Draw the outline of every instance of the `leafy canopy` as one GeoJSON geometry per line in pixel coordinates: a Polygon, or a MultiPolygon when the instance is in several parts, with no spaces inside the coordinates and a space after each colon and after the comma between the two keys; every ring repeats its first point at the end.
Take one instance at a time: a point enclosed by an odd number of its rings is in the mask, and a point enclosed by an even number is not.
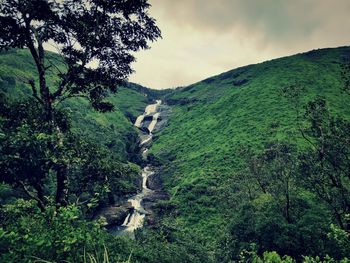
{"type": "Polygon", "coordinates": [[[132,52],[148,48],[148,41],[153,41],[160,37],[160,31],[155,24],[155,20],[149,16],[147,11],[150,5],[144,0],[125,0],[121,1],[101,0],[9,0],[0,2],[0,49],[17,48],[29,48],[37,66],[40,86],[40,95],[33,79],[27,81],[32,87],[34,97],[44,104],[58,103],[68,98],[76,96],[83,96],[90,100],[94,108],[104,111],[111,110],[113,105],[101,101],[107,96],[106,91],[115,91],[118,84],[125,80],[132,72],[130,64],[135,60],[132,52]],[[45,56],[44,44],[53,45],[63,57],[66,67],[65,71],[55,66],[55,62],[45,56]],[[53,68],[58,72],[60,79],[56,87],[47,87],[45,76],[46,72],[49,68],[53,68]],[[91,64],[96,64],[96,67],[91,67],[91,64]]]}

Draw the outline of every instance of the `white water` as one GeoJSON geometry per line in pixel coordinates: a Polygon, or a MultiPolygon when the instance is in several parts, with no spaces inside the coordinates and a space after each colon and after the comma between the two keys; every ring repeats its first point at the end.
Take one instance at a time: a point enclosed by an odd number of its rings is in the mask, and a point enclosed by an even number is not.
{"type": "Polygon", "coordinates": [[[149,132],[152,132],[154,129],[156,124],[157,124],[159,116],[160,116],[160,113],[155,113],[153,116],[153,118],[149,126],[148,127],[149,132]]]}
{"type": "Polygon", "coordinates": [[[152,139],[152,134],[151,134],[149,135],[145,138],[145,139],[141,141],[140,146],[142,146],[151,141],[152,139]]]}
{"type": "Polygon", "coordinates": [[[141,127],[142,122],[144,118],[144,115],[139,115],[141,116],[138,116],[135,122],[134,126],[139,127],[137,128],[141,127]]]}
{"type": "Polygon", "coordinates": [[[145,161],[147,159],[148,149],[147,148],[143,150],[142,153],[142,157],[145,161]]]}
{"type": "Polygon", "coordinates": [[[122,226],[124,227],[123,231],[128,232],[132,232],[136,229],[140,227],[142,227],[145,216],[147,213],[142,204],[142,201],[145,196],[151,192],[153,192],[147,186],[147,180],[149,176],[153,174],[153,173],[148,166],[143,169],[142,174],[142,191],[136,195],[127,200],[130,202],[133,208],[133,212],[129,213],[124,222],[122,226]]]}
{"type": "Polygon", "coordinates": [[[161,105],[161,100],[157,100],[155,104],[148,105],[145,109],[145,111],[144,115],[149,115],[156,112],[159,105],[161,105]]]}
{"type": "Polygon", "coordinates": [[[159,113],[157,113],[157,110],[158,108],[161,104],[161,100],[157,100],[155,104],[151,104],[147,106],[146,107],[144,112],[142,115],[138,116],[134,124],[134,126],[138,127],[139,129],[142,125],[142,123],[144,119],[146,116],[154,114],[153,119],[151,123],[148,128],[150,132],[152,132],[157,122],[158,116],[159,118],[159,113]]]}
{"type": "MultiPolygon", "coordinates": [[[[128,202],[130,202],[133,208],[133,211],[129,213],[125,219],[119,234],[133,234],[134,230],[143,226],[144,219],[147,214],[147,212],[143,206],[142,202],[145,197],[153,191],[147,187],[147,183],[148,177],[154,174],[151,168],[147,166],[142,169],[142,191],[134,196],[128,199],[128,202]]],[[[141,152],[144,159],[147,159],[148,148],[142,147],[151,141],[153,136],[152,133],[157,123],[160,114],[156,111],[161,104],[161,100],[157,100],[155,104],[148,105],[145,109],[144,114],[139,116],[135,122],[135,126],[141,128],[143,121],[146,116],[154,114],[151,122],[148,127],[147,127],[150,133],[141,141],[140,145],[142,148],[141,152]]]]}

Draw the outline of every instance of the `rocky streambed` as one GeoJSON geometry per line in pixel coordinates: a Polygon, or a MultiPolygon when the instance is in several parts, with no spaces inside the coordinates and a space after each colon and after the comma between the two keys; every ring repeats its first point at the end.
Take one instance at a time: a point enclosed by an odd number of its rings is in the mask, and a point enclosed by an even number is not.
{"type": "Polygon", "coordinates": [[[142,227],[147,219],[149,224],[152,224],[155,220],[152,208],[157,200],[166,199],[167,195],[161,190],[161,181],[157,169],[152,166],[148,160],[148,151],[151,144],[154,132],[164,127],[169,111],[169,107],[162,105],[161,101],[157,99],[156,103],[148,105],[145,109],[145,112],[137,118],[134,125],[139,128],[140,132],[139,131],[141,153],[144,163],[141,174],[142,178],[142,189],[135,195],[130,197],[127,201],[101,209],[98,216],[103,216],[106,220],[108,229],[113,233],[119,235],[127,235],[134,238],[134,231],[138,228],[142,227]]]}

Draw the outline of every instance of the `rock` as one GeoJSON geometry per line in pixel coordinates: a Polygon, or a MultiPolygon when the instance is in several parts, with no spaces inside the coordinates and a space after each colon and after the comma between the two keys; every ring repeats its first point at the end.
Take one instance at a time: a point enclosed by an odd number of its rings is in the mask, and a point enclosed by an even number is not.
{"type": "Polygon", "coordinates": [[[145,122],[149,121],[147,122],[151,122],[153,119],[153,115],[155,114],[152,114],[148,115],[144,116],[144,117],[143,121],[145,122]]]}
{"type": "Polygon", "coordinates": [[[144,205],[145,206],[147,210],[152,207],[155,203],[156,201],[163,200],[168,200],[169,198],[168,194],[166,192],[160,191],[156,191],[154,192],[143,199],[144,205]]]}
{"type": "Polygon", "coordinates": [[[121,205],[115,205],[107,207],[101,208],[101,209],[95,217],[97,219],[101,218],[102,217],[106,219],[106,227],[110,226],[115,225],[119,226],[122,225],[127,215],[133,211],[133,207],[132,207],[130,202],[127,202],[121,205]]]}
{"type": "Polygon", "coordinates": [[[156,170],[155,173],[149,176],[147,182],[147,187],[152,190],[154,191],[143,198],[143,205],[146,210],[150,212],[149,213],[146,218],[147,225],[150,227],[155,227],[158,223],[156,214],[154,208],[157,207],[157,202],[161,200],[167,200],[169,199],[169,195],[163,190],[162,180],[161,179],[160,172],[156,170]]]}
{"type": "Polygon", "coordinates": [[[162,188],[162,180],[160,176],[159,171],[155,171],[152,175],[149,176],[147,181],[146,183],[148,188],[152,190],[161,190],[162,188]]]}
{"type": "Polygon", "coordinates": [[[150,133],[148,129],[148,125],[149,127],[150,122],[143,122],[140,128],[139,129],[144,133],[149,134],[150,133]]]}
{"type": "Polygon", "coordinates": [[[159,112],[160,114],[158,118],[158,121],[153,131],[153,133],[155,133],[163,129],[166,125],[169,118],[171,114],[171,108],[167,105],[161,105],[159,108],[159,112]]]}
{"type": "Polygon", "coordinates": [[[153,227],[154,229],[158,223],[158,218],[155,212],[155,208],[157,207],[157,202],[161,200],[168,200],[169,198],[168,194],[162,191],[155,191],[143,199],[143,204],[145,209],[149,212],[146,218],[146,222],[149,227],[153,227]]]}

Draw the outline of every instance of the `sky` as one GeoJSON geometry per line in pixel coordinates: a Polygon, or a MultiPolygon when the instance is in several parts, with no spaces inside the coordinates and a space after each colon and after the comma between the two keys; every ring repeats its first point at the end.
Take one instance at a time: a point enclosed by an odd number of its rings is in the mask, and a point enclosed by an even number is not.
{"type": "Polygon", "coordinates": [[[350,0],[149,0],[151,6],[149,13],[157,20],[157,24],[162,32],[162,38],[151,44],[151,49],[141,51],[136,54],[137,61],[133,65],[134,71],[129,80],[147,87],[159,89],[186,86],[207,78],[238,67],[250,64],[320,48],[350,45],[350,0]]]}

